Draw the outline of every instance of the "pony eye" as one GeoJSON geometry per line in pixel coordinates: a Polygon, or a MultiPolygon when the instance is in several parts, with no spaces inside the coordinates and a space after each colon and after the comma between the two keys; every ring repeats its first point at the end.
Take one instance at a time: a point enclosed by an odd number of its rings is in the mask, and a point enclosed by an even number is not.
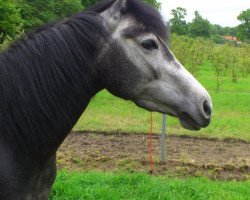
{"type": "Polygon", "coordinates": [[[151,50],[158,49],[158,45],[157,44],[154,40],[150,39],[150,40],[143,41],[141,44],[144,49],[151,50]]]}

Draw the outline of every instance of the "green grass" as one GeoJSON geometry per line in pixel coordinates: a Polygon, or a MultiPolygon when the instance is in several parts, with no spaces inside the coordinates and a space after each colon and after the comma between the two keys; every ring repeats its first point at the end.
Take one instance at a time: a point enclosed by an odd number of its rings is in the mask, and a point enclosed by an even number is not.
{"type": "Polygon", "coordinates": [[[158,200],[185,200],[193,199],[198,200],[246,200],[250,198],[250,181],[240,182],[232,182],[212,181],[205,178],[197,178],[179,179],[167,177],[156,177],[145,174],[110,173],[90,172],[70,172],[61,171],[59,173],[51,195],[51,200],[84,200],[82,199],[95,200],[101,199],[104,200],[116,200],[118,199],[127,200],[131,199],[136,200],[158,200]]]}
{"type": "MultiPolygon", "coordinates": [[[[242,139],[250,141],[250,78],[240,78],[237,84],[232,83],[230,78],[226,77],[221,89],[224,92],[214,92],[216,88],[213,71],[211,71],[206,66],[200,73],[198,80],[207,88],[211,95],[213,100],[213,116],[211,125],[207,128],[197,132],[188,131],[180,127],[178,120],[172,117],[168,117],[167,122],[169,134],[185,134],[204,137],[226,138],[226,137],[242,139]]],[[[74,130],[84,130],[107,131],[138,132],[149,132],[149,112],[137,107],[131,102],[123,100],[113,96],[106,91],[102,91],[96,95],[74,128],[74,130]]],[[[153,116],[154,120],[154,133],[161,133],[161,114],[155,112],[153,116]]]]}
{"type": "MultiPolygon", "coordinates": [[[[250,93],[250,78],[240,78],[238,79],[238,83],[233,83],[231,78],[230,75],[226,75],[228,76],[224,76],[220,79],[223,81],[220,90],[223,92],[227,92],[246,93],[250,93]]],[[[209,90],[212,91],[216,91],[216,77],[214,71],[213,71],[211,66],[207,65],[208,66],[203,66],[202,71],[199,72],[199,76],[197,78],[202,84],[204,86],[209,90]]]]}

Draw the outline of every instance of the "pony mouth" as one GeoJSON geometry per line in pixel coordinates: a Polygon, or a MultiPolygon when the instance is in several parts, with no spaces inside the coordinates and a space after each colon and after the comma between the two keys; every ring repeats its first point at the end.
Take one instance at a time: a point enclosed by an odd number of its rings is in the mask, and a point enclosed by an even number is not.
{"type": "Polygon", "coordinates": [[[159,112],[163,114],[165,114],[178,118],[182,127],[189,130],[193,130],[197,131],[201,129],[203,126],[198,123],[186,112],[181,112],[175,111],[178,109],[171,107],[173,108],[169,108],[169,104],[168,106],[161,104],[156,104],[153,102],[146,101],[140,100],[136,100],[138,101],[134,101],[136,105],[149,111],[154,112],[154,111],[159,112]],[[161,109],[158,108],[160,107],[161,109]],[[159,106],[160,105],[162,106],[159,106]],[[169,109],[166,109],[167,108],[169,109]]]}
{"type": "Polygon", "coordinates": [[[182,127],[189,130],[193,130],[197,131],[201,129],[202,126],[195,121],[190,115],[185,112],[183,112],[178,116],[181,126],[182,124],[182,127]]]}

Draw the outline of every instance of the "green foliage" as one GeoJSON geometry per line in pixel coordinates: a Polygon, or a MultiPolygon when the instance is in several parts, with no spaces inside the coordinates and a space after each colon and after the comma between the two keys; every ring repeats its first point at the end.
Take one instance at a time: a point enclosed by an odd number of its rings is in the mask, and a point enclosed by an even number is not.
{"type": "Polygon", "coordinates": [[[186,35],[188,30],[188,28],[187,24],[185,20],[185,18],[187,14],[187,12],[185,8],[177,7],[176,9],[172,9],[171,12],[173,18],[170,19],[171,25],[171,29],[172,33],[174,33],[180,35],[186,35]]]}
{"type": "Polygon", "coordinates": [[[183,179],[171,178],[167,176],[152,176],[141,173],[128,174],[130,173],[117,173],[85,172],[71,172],[59,171],[50,199],[53,200],[75,200],[79,199],[100,200],[117,200],[121,199],[132,200],[185,200],[183,199],[192,200],[209,200],[207,199],[220,200],[224,199],[231,200],[241,200],[248,199],[249,193],[250,181],[240,182],[212,181],[205,178],[189,178],[183,179]]]}
{"type": "Polygon", "coordinates": [[[227,59],[228,65],[229,65],[231,74],[232,80],[233,83],[237,83],[238,82],[239,70],[239,65],[238,67],[239,63],[238,64],[239,60],[240,59],[238,59],[240,55],[239,56],[239,52],[237,48],[233,47],[228,49],[230,50],[229,51],[227,57],[228,55],[227,59]]]}
{"type": "Polygon", "coordinates": [[[211,35],[211,26],[208,20],[202,18],[198,11],[195,11],[195,17],[191,23],[190,22],[189,28],[189,32],[192,37],[202,37],[209,38],[211,35]]]}
{"type": "Polygon", "coordinates": [[[0,40],[0,44],[4,38],[5,37],[8,35],[12,37],[14,37],[16,33],[16,27],[22,25],[23,21],[20,14],[20,10],[17,7],[13,2],[12,0],[0,0],[0,35],[2,35],[2,40],[0,40]]]}
{"type": "Polygon", "coordinates": [[[238,56],[239,61],[238,59],[238,65],[241,75],[241,76],[246,78],[250,72],[250,45],[248,44],[244,44],[246,45],[241,46],[241,48],[238,48],[239,53],[238,54],[239,58],[238,56]]]}
{"type": "Polygon", "coordinates": [[[225,57],[227,57],[228,52],[227,49],[228,49],[226,45],[224,46],[216,46],[213,50],[211,58],[211,60],[215,69],[216,81],[216,91],[219,91],[222,84],[224,80],[224,77],[226,73],[227,67],[227,63],[225,57]]]}
{"type": "Polygon", "coordinates": [[[249,58],[250,52],[249,45],[246,45],[241,47],[237,47],[227,44],[226,45],[216,46],[213,50],[212,54],[211,61],[215,67],[215,73],[217,78],[216,83],[217,81],[217,91],[219,90],[221,85],[223,82],[223,77],[226,73],[231,76],[231,79],[233,83],[237,83],[240,76],[241,77],[246,77],[249,73],[249,65],[250,67],[249,58]]]}
{"type": "Polygon", "coordinates": [[[171,48],[173,52],[177,58],[193,75],[197,76],[199,71],[199,67],[205,62],[209,59],[210,53],[214,45],[212,41],[201,38],[191,38],[187,36],[180,36],[173,34],[171,36],[171,48]]]}
{"type": "Polygon", "coordinates": [[[235,27],[224,27],[222,28],[223,32],[223,35],[226,35],[237,36],[237,28],[235,27]]]}
{"type": "Polygon", "coordinates": [[[250,41],[250,9],[248,9],[246,10],[241,12],[239,16],[238,15],[237,19],[242,22],[241,23],[238,27],[238,34],[241,39],[245,41],[247,40],[250,41]]]}
{"type": "Polygon", "coordinates": [[[237,28],[235,27],[223,27],[219,25],[215,24],[215,25],[211,24],[208,20],[202,18],[198,11],[195,11],[195,17],[191,23],[186,23],[185,18],[187,14],[187,10],[186,9],[181,7],[177,7],[176,9],[172,9],[171,13],[173,17],[170,19],[171,25],[171,32],[176,34],[179,35],[185,35],[193,37],[200,37],[209,38],[218,44],[223,44],[226,42],[222,36],[230,35],[231,36],[237,36],[237,28]]]}
{"type": "Polygon", "coordinates": [[[0,43],[0,52],[5,50],[10,46],[13,41],[13,39],[11,37],[7,36],[6,35],[5,39],[3,39],[3,35],[0,35],[0,41],[2,41],[2,43],[0,43]]]}
{"type": "MultiPolygon", "coordinates": [[[[212,62],[215,67],[216,80],[217,86],[216,90],[219,90],[221,85],[223,82],[223,77],[227,72],[231,76],[232,82],[237,83],[239,76],[246,77],[249,73],[249,57],[250,53],[249,49],[249,45],[244,45],[240,47],[235,47],[233,43],[233,45],[228,44],[222,45],[216,45],[210,40],[202,38],[191,38],[187,36],[179,36],[172,33],[171,40],[171,47],[173,52],[177,58],[194,76],[198,75],[201,65],[208,61],[212,62]]],[[[221,43],[224,41],[222,39],[221,43]]]]}
{"type": "Polygon", "coordinates": [[[60,18],[67,17],[83,9],[83,7],[80,0],[15,0],[20,10],[21,15],[24,20],[24,28],[27,30],[31,29],[40,25],[46,22],[60,18]]]}
{"type": "Polygon", "coordinates": [[[211,39],[214,43],[219,44],[224,44],[226,42],[222,36],[218,34],[213,34],[211,37],[211,39]]]}
{"type": "Polygon", "coordinates": [[[59,0],[61,1],[56,0],[54,3],[54,12],[56,15],[56,16],[60,18],[67,17],[71,16],[73,14],[83,10],[83,7],[80,0],[59,0]]]}
{"type": "Polygon", "coordinates": [[[0,34],[0,41],[3,41],[0,44],[0,53],[8,48],[9,48],[10,45],[17,39],[21,37],[24,33],[22,27],[18,26],[15,31],[16,33],[15,39],[14,39],[11,37],[7,35],[4,38],[3,34],[0,34]]]}
{"type": "Polygon", "coordinates": [[[81,0],[81,2],[85,9],[86,8],[87,8],[101,1],[102,0],[81,0]]]}

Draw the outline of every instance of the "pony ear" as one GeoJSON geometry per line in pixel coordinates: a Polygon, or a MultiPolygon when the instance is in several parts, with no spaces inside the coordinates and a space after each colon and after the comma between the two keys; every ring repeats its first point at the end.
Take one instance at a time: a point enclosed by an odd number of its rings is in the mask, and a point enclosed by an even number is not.
{"type": "Polygon", "coordinates": [[[116,0],[114,4],[112,6],[101,13],[100,13],[103,18],[105,18],[106,22],[107,22],[111,25],[120,19],[125,12],[126,14],[127,5],[127,1],[129,0],[116,0]]]}
{"type": "Polygon", "coordinates": [[[127,4],[127,0],[117,0],[110,9],[111,9],[111,12],[120,12],[121,14],[125,12],[126,10],[127,4]]]}

